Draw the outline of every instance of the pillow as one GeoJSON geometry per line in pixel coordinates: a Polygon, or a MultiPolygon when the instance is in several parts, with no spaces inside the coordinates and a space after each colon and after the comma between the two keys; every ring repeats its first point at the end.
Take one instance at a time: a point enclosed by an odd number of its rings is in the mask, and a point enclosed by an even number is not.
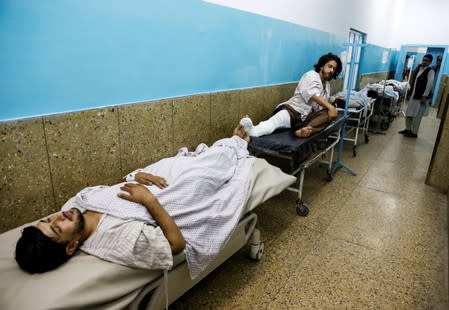
{"type": "Polygon", "coordinates": [[[248,197],[245,209],[246,212],[253,210],[258,205],[281,192],[296,181],[296,177],[285,173],[281,169],[270,164],[264,159],[260,158],[256,158],[253,167],[253,178],[251,184],[249,197],[248,197]]]}

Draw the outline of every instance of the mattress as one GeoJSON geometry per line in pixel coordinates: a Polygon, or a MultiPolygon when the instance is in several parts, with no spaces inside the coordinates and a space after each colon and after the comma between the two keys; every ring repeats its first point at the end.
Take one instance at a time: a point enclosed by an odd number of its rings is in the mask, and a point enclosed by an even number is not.
{"type": "Polygon", "coordinates": [[[266,160],[273,165],[280,167],[285,173],[291,173],[300,167],[301,164],[309,159],[314,154],[326,148],[329,143],[329,135],[334,132],[339,130],[347,117],[340,115],[336,119],[324,129],[306,138],[299,138],[294,135],[294,131],[290,129],[279,129],[269,135],[252,138],[248,147],[251,153],[266,160]]]}

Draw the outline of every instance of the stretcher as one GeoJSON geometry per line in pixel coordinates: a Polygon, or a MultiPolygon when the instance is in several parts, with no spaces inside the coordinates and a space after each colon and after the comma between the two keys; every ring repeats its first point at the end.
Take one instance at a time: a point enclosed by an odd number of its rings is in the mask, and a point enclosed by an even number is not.
{"type": "Polygon", "coordinates": [[[260,232],[256,229],[257,217],[254,208],[282,191],[295,182],[296,178],[267,163],[265,160],[256,158],[252,168],[252,180],[247,200],[238,225],[225,247],[215,261],[194,280],[191,279],[184,253],[179,254],[174,257],[173,268],[167,272],[159,270],[148,270],[132,268],[108,262],[87,254],[79,252],[74,257],[57,269],[43,274],[27,274],[18,267],[14,259],[14,251],[16,242],[25,226],[36,223],[33,222],[0,234],[0,301],[1,309],[9,310],[70,309],[162,309],[166,307],[177,299],[241,248],[247,247],[250,257],[257,260],[262,257],[264,250],[264,245],[260,238],[260,232]]]}
{"type": "Polygon", "coordinates": [[[302,197],[302,192],[305,174],[305,170],[318,160],[322,160],[322,165],[327,165],[327,177],[329,181],[333,179],[332,163],[335,145],[339,142],[341,134],[341,129],[348,116],[339,115],[336,120],[331,123],[324,129],[306,138],[297,138],[292,130],[288,129],[279,129],[269,135],[258,137],[253,137],[250,142],[248,148],[250,153],[258,157],[266,159],[271,164],[279,167],[285,172],[297,177],[299,183],[297,188],[290,187],[287,189],[298,193],[298,198],[296,202],[296,213],[301,216],[306,216],[309,212],[309,207],[302,197]],[[329,161],[323,161],[322,158],[330,151],[330,157],[329,161]]]}
{"type": "MultiPolygon", "coordinates": [[[[353,142],[353,156],[356,157],[357,153],[357,147],[359,138],[361,133],[364,135],[364,142],[367,143],[369,142],[369,138],[368,133],[370,120],[373,114],[375,107],[376,100],[370,98],[369,105],[357,107],[348,108],[348,116],[345,129],[345,137],[342,138],[344,141],[353,142]]],[[[340,114],[344,114],[344,108],[337,108],[340,114]]]]}

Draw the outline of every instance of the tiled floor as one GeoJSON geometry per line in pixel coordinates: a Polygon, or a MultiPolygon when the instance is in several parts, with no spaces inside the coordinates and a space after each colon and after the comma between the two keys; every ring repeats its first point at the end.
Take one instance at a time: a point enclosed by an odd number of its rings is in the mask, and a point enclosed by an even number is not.
{"type": "Polygon", "coordinates": [[[352,157],[352,147],[348,141],[341,161],[358,174],[353,176],[342,170],[338,171],[332,182],[326,182],[324,170],[317,165],[307,169],[304,189],[304,199],[309,203],[310,212],[307,218],[296,216],[294,205],[296,194],[286,191],[255,209],[259,217],[258,227],[265,243],[265,255],[259,263],[249,260],[242,249],[172,305],[171,309],[385,309],[448,309],[448,285],[447,196],[424,184],[439,123],[432,110],[430,116],[423,119],[418,139],[407,138],[397,133],[404,126],[404,119],[398,116],[384,134],[371,134],[368,145],[361,140],[356,158],[352,157]]]}

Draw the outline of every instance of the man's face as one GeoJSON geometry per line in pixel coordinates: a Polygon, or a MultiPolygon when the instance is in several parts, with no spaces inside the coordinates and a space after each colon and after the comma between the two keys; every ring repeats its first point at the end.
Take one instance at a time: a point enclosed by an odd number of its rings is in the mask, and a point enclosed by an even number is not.
{"type": "Polygon", "coordinates": [[[430,59],[426,57],[425,56],[422,60],[422,67],[426,67],[430,65],[432,61],[430,59]]]}
{"type": "Polygon", "coordinates": [[[60,243],[64,243],[72,241],[83,231],[84,227],[84,218],[81,212],[75,208],[69,209],[71,210],[56,213],[43,220],[39,221],[36,226],[39,229],[47,236],[52,239],[60,243]]]}
{"type": "Polygon", "coordinates": [[[325,81],[329,81],[333,79],[334,73],[336,71],[337,67],[337,62],[333,60],[330,60],[322,67],[320,71],[320,75],[324,78],[325,81]]]}

